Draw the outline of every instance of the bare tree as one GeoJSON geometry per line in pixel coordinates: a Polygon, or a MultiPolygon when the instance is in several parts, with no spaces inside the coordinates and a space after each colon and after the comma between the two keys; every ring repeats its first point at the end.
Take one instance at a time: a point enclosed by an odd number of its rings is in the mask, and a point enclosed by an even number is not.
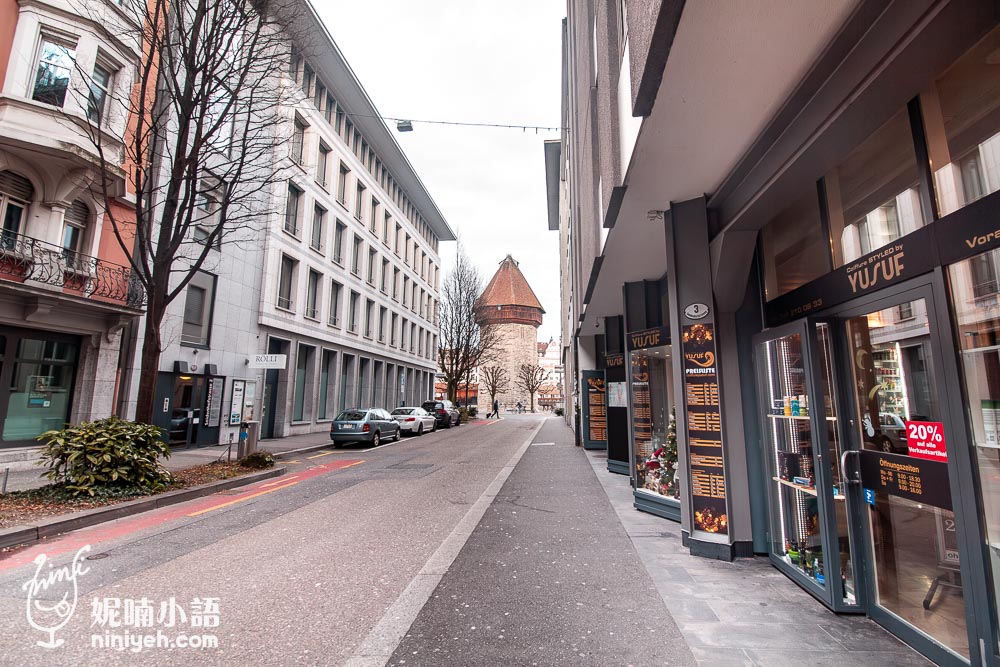
{"type": "Polygon", "coordinates": [[[495,365],[491,365],[480,368],[480,382],[486,389],[490,398],[489,404],[491,409],[497,395],[508,392],[510,385],[510,378],[509,374],[503,367],[495,365]]]}
{"type": "Polygon", "coordinates": [[[535,395],[548,378],[548,372],[543,368],[536,364],[522,364],[518,371],[515,381],[515,385],[522,390],[530,394],[530,411],[535,413],[534,403],[535,399],[535,395]]]}
{"type": "Polygon", "coordinates": [[[99,21],[110,41],[130,43],[137,60],[133,88],[123,93],[100,88],[96,68],[91,76],[87,129],[101,159],[102,175],[94,189],[135,277],[148,294],[140,366],[136,420],[148,423],[152,418],[155,386],[162,347],[161,327],[168,306],[185,291],[190,282],[224,243],[252,243],[271,212],[275,183],[284,179],[280,148],[287,140],[281,134],[284,92],[279,74],[289,64],[289,30],[292,0],[122,0],[115,5],[129,17],[125,25],[99,21]],[[135,196],[134,217],[121,207],[121,172],[135,196]],[[126,126],[124,149],[104,131],[106,123],[126,126]]]}
{"type": "Polygon", "coordinates": [[[475,368],[490,360],[500,344],[500,332],[496,325],[477,323],[476,313],[483,287],[483,278],[464,252],[463,246],[459,244],[455,266],[447,275],[442,286],[440,306],[438,364],[446,383],[449,400],[455,401],[460,383],[470,377],[475,368]]]}

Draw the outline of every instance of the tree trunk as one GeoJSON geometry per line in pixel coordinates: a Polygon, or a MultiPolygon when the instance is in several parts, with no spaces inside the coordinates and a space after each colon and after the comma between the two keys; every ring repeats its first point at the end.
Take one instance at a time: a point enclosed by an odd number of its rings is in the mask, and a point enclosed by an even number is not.
{"type": "Polygon", "coordinates": [[[534,403],[534,392],[530,393],[530,412],[533,413],[535,412],[534,403]]]}
{"type": "Polygon", "coordinates": [[[145,323],[144,336],[140,359],[139,381],[135,419],[138,422],[151,424],[153,415],[156,384],[158,373],[159,358],[161,354],[159,325],[154,322],[157,318],[151,315],[148,309],[145,323]]]}

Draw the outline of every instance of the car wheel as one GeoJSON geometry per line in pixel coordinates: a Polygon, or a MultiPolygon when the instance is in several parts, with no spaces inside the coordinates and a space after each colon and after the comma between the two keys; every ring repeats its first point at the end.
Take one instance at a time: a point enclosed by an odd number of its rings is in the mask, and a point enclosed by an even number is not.
{"type": "Polygon", "coordinates": [[[886,437],[883,437],[880,442],[880,448],[882,452],[887,453],[892,453],[893,451],[892,443],[890,439],[886,437]]]}
{"type": "Polygon", "coordinates": [[[451,420],[450,416],[448,417],[447,417],[443,425],[446,428],[451,428],[451,420]]]}
{"type": "Polygon", "coordinates": [[[431,426],[431,433],[435,432],[437,429],[437,422],[435,419],[431,426]]]}
{"type": "Polygon", "coordinates": [[[420,423],[416,432],[416,434],[418,437],[423,435],[423,425],[424,424],[420,423]]]}
{"type": "Polygon", "coordinates": [[[378,447],[380,444],[380,436],[379,432],[376,431],[373,435],[372,442],[372,447],[378,447]]]}

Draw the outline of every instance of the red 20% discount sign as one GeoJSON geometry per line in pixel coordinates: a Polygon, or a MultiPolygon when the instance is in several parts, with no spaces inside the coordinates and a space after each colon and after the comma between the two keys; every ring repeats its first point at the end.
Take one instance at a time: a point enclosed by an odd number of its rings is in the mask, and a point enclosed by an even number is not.
{"type": "Polygon", "coordinates": [[[910,456],[929,460],[946,461],[947,457],[943,427],[943,423],[937,422],[905,421],[908,452],[910,456]]]}

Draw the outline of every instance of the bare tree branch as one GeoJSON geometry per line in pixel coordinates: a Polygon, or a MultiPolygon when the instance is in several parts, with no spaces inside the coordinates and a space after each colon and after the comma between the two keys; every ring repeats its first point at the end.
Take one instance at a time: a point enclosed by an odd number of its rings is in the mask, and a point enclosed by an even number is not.
{"type": "Polygon", "coordinates": [[[476,313],[483,288],[483,278],[464,252],[464,248],[459,244],[456,265],[447,275],[442,286],[439,310],[439,337],[438,364],[446,383],[449,400],[455,401],[460,383],[470,377],[475,369],[484,363],[491,361],[501,342],[499,328],[494,325],[477,323],[476,313]]]}
{"type": "Polygon", "coordinates": [[[98,152],[102,175],[92,188],[137,279],[147,291],[146,321],[140,364],[137,421],[150,421],[161,347],[161,327],[168,305],[182,295],[198,272],[214,263],[226,244],[249,243],[258,238],[273,211],[278,186],[287,180],[288,101],[302,95],[295,86],[284,87],[282,74],[288,67],[291,41],[289,18],[296,7],[294,0],[120,0],[113,16],[126,19],[110,21],[107,7],[92,9],[94,22],[106,32],[106,37],[133,49],[135,71],[126,73],[133,85],[116,87],[88,119],[88,133],[98,152]],[[134,193],[134,216],[123,207],[125,190],[134,193]]]}
{"type": "Polygon", "coordinates": [[[480,382],[486,389],[490,398],[489,402],[491,409],[497,395],[506,393],[510,387],[510,377],[508,372],[503,367],[495,365],[491,365],[480,368],[480,382]]]}
{"type": "Polygon", "coordinates": [[[530,411],[534,412],[535,395],[548,377],[548,372],[543,368],[536,364],[522,364],[518,371],[515,381],[515,385],[520,389],[528,393],[530,397],[530,411]]]}

